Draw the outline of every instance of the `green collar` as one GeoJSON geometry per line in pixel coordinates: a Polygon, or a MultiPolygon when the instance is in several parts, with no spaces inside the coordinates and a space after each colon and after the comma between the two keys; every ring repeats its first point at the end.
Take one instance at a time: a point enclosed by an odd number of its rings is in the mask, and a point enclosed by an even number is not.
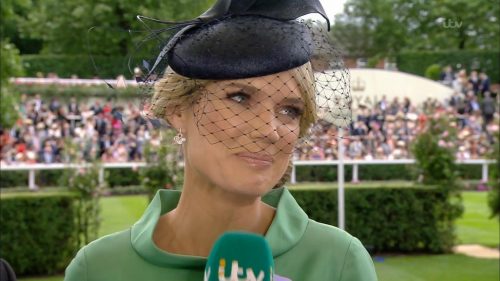
{"type": "MultiPolygon", "coordinates": [[[[131,233],[131,242],[132,246],[139,255],[149,262],[159,266],[198,268],[204,268],[206,261],[206,257],[190,256],[169,253],[159,248],[154,244],[152,239],[153,233],[160,216],[172,210],[177,206],[181,193],[181,191],[159,190],[139,221],[132,226],[131,233]]],[[[262,201],[276,208],[276,214],[272,223],[265,236],[270,245],[274,257],[276,258],[295,246],[301,239],[306,229],[308,222],[308,217],[300,207],[290,193],[286,188],[279,188],[271,191],[262,198],[262,201]]]]}

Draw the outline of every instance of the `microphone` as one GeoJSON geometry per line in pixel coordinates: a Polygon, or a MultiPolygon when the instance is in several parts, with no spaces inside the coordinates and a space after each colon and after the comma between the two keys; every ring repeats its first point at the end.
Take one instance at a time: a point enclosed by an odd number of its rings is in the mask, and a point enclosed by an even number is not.
{"type": "Polygon", "coordinates": [[[271,251],[268,243],[262,236],[250,233],[242,232],[227,232],[220,237],[215,243],[209,255],[205,270],[204,281],[271,281],[288,280],[280,277],[276,278],[274,275],[274,263],[271,251]]]}

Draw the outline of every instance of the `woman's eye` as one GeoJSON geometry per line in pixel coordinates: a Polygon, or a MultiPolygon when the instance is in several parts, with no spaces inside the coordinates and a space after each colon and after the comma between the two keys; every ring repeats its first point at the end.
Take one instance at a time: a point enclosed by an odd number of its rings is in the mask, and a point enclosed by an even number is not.
{"type": "Polygon", "coordinates": [[[301,116],[302,114],[303,113],[301,109],[293,106],[286,106],[281,109],[279,113],[283,115],[286,115],[292,118],[297,118],[301,116]]]}
{"type": "Polygon", "coordinates": [[[244,93],[239,92],[237,93],[233,93],[228,95],[227,98],[228,98],[238,103],[243,103],[247,101],[249,97],[248,95],[244,93]]]}

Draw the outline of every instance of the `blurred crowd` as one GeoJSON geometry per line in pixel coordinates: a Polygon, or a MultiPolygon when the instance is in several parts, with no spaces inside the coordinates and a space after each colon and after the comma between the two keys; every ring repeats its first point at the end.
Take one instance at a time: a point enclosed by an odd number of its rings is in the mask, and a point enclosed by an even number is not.
{"type": "MultiPolygon", "coordinates": [[[[499,99],[498,94],[492,97],[490,81],[488,75],[484,72],[472,71],[469,76],[464,68],[455,73],[451,67],[447,66],[443,70],[441,77],[441,83],[451,87],[454,93],[449,99],[441,101],[434,99],[429,99],[422,104],[414,105],[407,96],[401,100],[397,97],[389,102],[385,96],[372,107],[361,106],[353,111],[353,121],[346,135],[342,140],[345,148],[344,159],[406,159],[411,158],[410,145],[417,135],[425,129],[429,118],[437,119],[444,115],[452,120],[449,124],[453,130],[457,132],[457,141],[452,143],[440,142],[440,145],[451,147],[457,150],[456,159],[463,160],[484,158],[495,145],[494,135],[499,132],[499,116],[497,106],[499,99]]],[[[311,138],[305,142],[295,151],[294,159],[301,160],[332,160],[338,158],[337,129],[325,123],[320,122],[316,127],[311,138]]]]}
{"type": "Polygon", "coordinates": [[[160,133],[156,130],[152,130],[152,126],[141,117],[138,105],[132,102],[124,104],[106,100],[96,99],[89,103],[78,101],[73,97],[65,103],[56,98],[44,100],[38,95],[30,98],[23,94],[18,110],[21,116],[15,126],[9,130],[2,129],[0,138],[2,163],[59,163],[63,162],[100,159],[105,162],[119,162],[142,161],[145,143],[159,144],[160,133]],[[72,153],[64,153],[64,149],[72,151],[72,153]]]}
{"type": "MultiPolygon", "coordinates": [[[[1,164],[32,163],[55,163],[68,162],[68,148],[73,148],[75,159],[89,161],[100,159],[104,162],[120,162],[143,161],[145,144],[149,143],[154,146],[160,145],[160,133],[141,117],[138,102],[123,102],[102,99],[84,100],[51,98],[47,100],[38,95],[31,96],[23,95],[18,110],[21,117],[13,128],[1,129],[0,142],[1,164]]],[[[442,114],[451,118],[450,126],[457,130],[457,142],[440,144],[457,148],[457,158],[462,160],[483,158],[495,144],[494,134],[499,131],[498,96],[490,97],[489,81],[485,87],[485,75],[472,72],[468,77],[464,70],[452,75],[452,80],[447,67],[442,76],[443,82],[454,88],[455,92],[449,100],[441,101],[430,99],[419,105],[414,105],[409,98],[388,100],[385,96],[372,107],[361,106],[353,111],[353,121],[342,139],[345,149],[345,159],[404,159],[411,158],[410,145],[413,139],[425,128],[429,118],[439,118],[442,114]]],[[[294,153],[294,160],[329,160],[338,159],[337,128],[321,121],[313,129],[312,135],[305,141],[300,143],[294,153]]]]}
{"type": "MultiPolygon", "coordinates": [[[[406,98],[402,103],[396,98],[388,104],[384,99],[373,108],[362,107],[355,112],[355,116],[346,136],[342,138],[345,149],[344,159],[370,160],[375,159],[406,159],[411,158],[410,145],[417,135],[426,129],[426,124],[430,118],[437,119],[443,116],[451,117],[450,127],[457,131],[457,142],[439,143],[441,145],[457,149],[457,159],[462,160],[483,158],[488,154],[495,144],[494,134],[499,131],[499,113],[494,113],[491,118],[485,117],[479,106],[477,110],[473,110],[472,106],[462,104],[458,106],[450,105],[450,101],[441,102],[435,99],[429,99],[422,105],[418,107],[411,105],[411,101],[406,98]],[[462,113],[464,105],[467,109],[462,113]]],[[[333,160],[338,158],[337,128],[326,123],[319,122],[314,130],[314,134],[295,151],[294,160],[333,160]]],[[[483,100],[483,103],[496,102],[492,100],[483,100]]]]}

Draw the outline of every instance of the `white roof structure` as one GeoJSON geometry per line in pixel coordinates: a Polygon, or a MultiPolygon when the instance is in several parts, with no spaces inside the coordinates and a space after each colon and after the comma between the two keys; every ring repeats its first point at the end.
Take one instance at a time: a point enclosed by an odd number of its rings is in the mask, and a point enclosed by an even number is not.
{"type": "Polygon", "coordinates": [[[360,104],[371,107],[380,100],[384,94],[390,103],[397,96],[401,103],[405,96],[410,99],[413,105],[418,105],[430,98],[434,98],[440,101],[447,99],[452,95],[453,89],[435,81],[415,75],[397,71],[393,71],[378,69],[354,69],[350,69],[351,91],[353,101],[352,105],[353,109],[358,108],[360,104]]]}

